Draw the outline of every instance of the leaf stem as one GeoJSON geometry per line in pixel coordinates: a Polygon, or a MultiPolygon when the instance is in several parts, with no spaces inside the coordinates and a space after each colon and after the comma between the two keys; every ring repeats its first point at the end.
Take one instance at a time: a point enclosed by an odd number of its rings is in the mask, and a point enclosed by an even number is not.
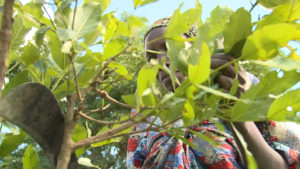
{"type": "Polygon", "coordinates": [[[76,0],[75,5],[75,7],[73,15],[72,27],[72,31],[74,28],[75,20],[77,8],[78,0],[76,0]]]}

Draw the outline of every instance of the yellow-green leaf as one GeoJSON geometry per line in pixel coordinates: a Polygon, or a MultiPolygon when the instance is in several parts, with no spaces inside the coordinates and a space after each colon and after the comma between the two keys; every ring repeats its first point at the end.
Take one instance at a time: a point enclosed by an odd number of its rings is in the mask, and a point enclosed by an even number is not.
{"type": "Polygon", "coordinates": [[[200,58],[198,64],[194,66],[190,64],[188,66],[188,76],[190,81],[194,84],[200,84],[207,80],[210,74],[210,53],[208,48],[206,44],[204,43],[203,42],[201,49],[200,58]]]}
{"type": "Polygon", "coordinates": [[[33,145],[29,145],[26,149],[24,154],[23,155],[22,159],[23,165],[23,169],[38,169],[39,163],[39,157],[37,153],[33,147],[31,146],[33,145]]]}
{"type": "Polygon", "coordinates": [[[279,54],[278,53],[279,48],[283,47],[285,45],[291,40],[293,40],[300,39],[300,31],[297,27],[296,25],[292,24],[284,23],[280,23],[282,24],[277,24],[269,25],[257,30],[251,35],[248,38],[244,46],[242,53],[242,57],[245,59],[253,59],[266,60],[274,57],[279,54]]]}

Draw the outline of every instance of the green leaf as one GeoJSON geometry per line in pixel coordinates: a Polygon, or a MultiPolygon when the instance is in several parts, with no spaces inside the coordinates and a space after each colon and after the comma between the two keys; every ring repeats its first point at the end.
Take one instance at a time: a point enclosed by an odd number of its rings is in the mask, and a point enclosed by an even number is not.
{"type": "Polygon", "coordinates": [[[300,74],[295,71],[284,72],[284,76],[281,78],[279,78],[276,71],[271,71],[273,72],[268,73],[257,86],[253,86],[242,95],[241,98],[242,99],[250,100],[250,102],[237,102],[234,106],[232,110],[232,119],[236,121],[253,121],[266,120],[268,110],[274,99],[270,95],[276,96],[281,94],[294,85],[298,82],[300,78],[300,74]]]}
{"type": "Polygon", "coordinates": [[[94,76],[98,73],[97,70],[96,70],[92,68],[84,68],[80,71],[78,80],[79,84],[81,87],[88,86],[91,81],[93,77],[96,77],[94,76]]]}
{"type": "Polygon", "coordinates": [[[122,98],[125,102],[126,103],[129,105],[135,106],[136,104],[136,102],[135,95],[123,95],[121,96],[122,98]]]}
{"type": "Polygon", "coordinates": [[[92,2],[99,2],[101,5],[102,12],[104,12],[110,4],[111,2],[111,0],[84,0],[85,3],[92,2]]]}
{"type": "MultiPolygon", "coordinates": [[[[100,142],[94,143],[90,146],[92,147],[97,147],[113,143],[118,142],[120,142],[122,139],[122,137],[115,137],[117,138],[108,139],[110,140],[105,140],[100,142]]],[[[107,127],[109,126],[107,126],[103,127],[100,131],[98,131],[96,135],[98,135],[109,130],[110,128],[107,127]]]]}
{"type": "Polygon", "coordinates": [[[57,28],[56,31],[56,33],[59,39],[62,41],[75,40],[76,38],[76,33],[73,31],[69,29],[61,28],[57,28]]]}
{"type": "Polygon", "coordinates": [[[144,5],[158,1],[159,0],[133,0],[134,2],[134,8],[140,7],[144,5]]]}
{"type": "Polygon", "coordinates": [[[29,82],[30,80],[28,76],[28,72],[25,70],[22,71],[18,73],[11,79],[9,81],[7,84],[5,84],[2,94],[2,98],[3,97],[12,89],[17,86],[26,82],[29,82]]]}
{"type": "Polygon", "coordinates": [[[107,66],[110,68],[114,69],[114,71],[130,80],[131,80],[132,77],[130,76],[129,75],[127,70],[125,66],[117,62],[112,62],[107,66]]]}
{"type": "Polygon", "coordinates": [[[34,148],[33,148],[31,144],[26,148],[25,154],[24,152],[22,159],[23,165],[23,169],[38,169],[39,163],[39,157],[37,153],[34,148]]]}
{"type": "Polygon", "coordinates": [[[97,166],[92,164],[90,159],[88,158],[79,158],[78,161],[79,164],[84,166],[96,168],[101,169],[97,166]]]}
{"type": "Polygon", "coordinates": [[[40,2],[36,2],[32,1],[33,2],[25,3],[27,4],[23,6],[23,9],[25,13],[29,14],[35,18],[36,19],[41,19],[43,16],[42,6],[40,2]]]}
{"type": "Polygon", "coordinates": [[[113,56],[114,56],[120,53],[127,47],[127,43],[124,39],[118,38],[119,39],[114,39],[105,44],[104,45],[102,60],[106,60],[113,56]]]}
{"type": "Polygon", "coordinates": [[[200,58],[198,64],[194,66],[190,64],[188,66],[188,76],[190,81],[194,84],[200,84],[207,80],[210,74],[210,53],[208,48],[206,44],[204,43],[203,42],[201,49],[200,58]]]}
{"type": "Polygon", "coordinates": [[[151,87],[154,82],[156,81],[156,77],[158,72],[158,66],[152,66],[148,64],[149,65],[144,66],[139,72],[137,80],[137,85],[138,95],[141,96],[142,96],[145,90],[151,87]]]}
{"type": "Polygon", "coordinates": [[[285,45],[291,40],[295,40],[300,38],[300,30],[296,27],[298,26],[291,24],[283,23],[281,24],[275,24],[263,27],[263,28],[256,30],[253,34],[249,36],[244,46],[242,53],[242,57],[244,57],[244,59],[257,59],[264,60],[269,59],[276,56],[279,52],[278,53],[279,48],[285,45]]]}
{"type": "MultiPolygon", "coordinates": [[[[87,138],[87,131],[85,127],[78,123],[77,124],[74,129],[72,135],[72,140],[75,142],[82,140],[86,138],[87,138]]],[[[75,152],[77,157],[78,157],[85,153],[85,148],[84,147],[77,149],[75,152]]]]}
{"type": "Polygon", "coordinates": [[[68,69],[67,68],[69,64],[69,59],[66,54],[62,53],[62,48],[63,44],[62,43],[59,39],[57,35],[53,32],[47,32],[47,35],[48,33],[50,39],[49,42],[50,50],[52,58],[58,67],[62,70],[68,69]]]}
{"type": "Polygon", "coordinates": [[[263,27],[271,24],[284,23],[291,23],[300,19],[300,1],[290,1],[290,2],[283,5],[280,5],[275,8],[271,14],[266,16],[261,20],[257,23],[257,29],[259,29],[263,27]]]}
{"type": "Polygon", "coordinates": [[[43,42],[45,33],[51,29],[53,27],[51,26],[47,26],[43,27],[36,31],[35,36],[35,41],[37,46],[40,47],[43,42]]]}
{"type": "Polygon", "coordinates": [[[88,46],[95,44],[95,43],[99,36],[99,34],[98,30],[94,30],[96,31],[91,32],[85,36],[84,37],[84,43],[88,46]]]}
{"type": "Polygon", "coordinates": [[[130,15],[127,19],[128,24],[132,34],[136,33],[137,31],[138,30],[144,27],[145,26],[145,22],[148,21],[144,18],[142,18],[132,15],[130,15]]]}
{"type": "Polygon", "coordinates": [[[26,66],[28,66],[34,64],[36,60],[37,61],[40,57],[40,53],[36,46],[32,45],[34,44],[28,43],[24,48],[24,50],[21,56],[22,59],[26,66]]]}
{"type": "Polygon", "coordinates": [[[2,142],[0,146],[0,157],[2,158],[8,155],[13,151],[18,148],[18,146],[22,143],[26,136],[26,133],[22,131],[19,131],[21,132],[17,135],[14,135],[10,133],[6,134],[5,135],[2,140],[2,142]]]}
{"type": "Polygon", "coordinates": [[[196,7],[192,9],[190,9],[185,12],[181,14],[180,11],[180,9],[182,5],[176,10],[174,12],[169,24],[168,25],[165,35],[165,37],[169,38],[178,39],[182,39],[182,35],[190,29],[192,25],[197,24],[197,25],[201,24],[201,16],[202,8],[201,4],[197,1],[196,2],[196,7]]]}
{"type": "Polygon", "coordinates": [[[108,15],[108,22],[106,26],[104,38],[104,43],[105,43],[112,39],[116,33],[116,30],[118,26],[118,22],[117,18],[113,15],[108,15]]]}
{"type": "Polygon", "coordinates": [[[286,121],[288,116],[290,118],[291,118],[295,116],[298,111],[299,113],[300,109],[300,89],[296,89],[298,90],[292,90],[288,92],[282,96],[276,99],[272,104],[268,112],[267,118],[269,119],[267,120],[286,121]]]}
{"type": "Polygon", "coordinates": [[[25,28],[25,27],[23,23],[23,17],[19,15],[18,15],[14,18],[14,22],[12,30],[12,35],[10,49],[13,50],[17,50],[21,44],[24,44],[24,38],[27,33],[28,33],[30,29],[25,28]]]}
{"type": "Polygon", "coordinates": [[[261,6],[262,5],[267,8],[272,8],[277,6],[288,2],[292,0],[258,0],[258,2],[261,6]]]}
{"type": "Polygon", "coordinates": [[[182,54],[181,52],[185,50],[185,45],[183,41],[177,41],[169,39],[166,40],[166,45],[168,50],[167,51],[167,56],[169,57],[171,64],[173,64],[177,70],[178,70],[184,74],[187,72],[187,65],[188,67],[186,55],[182,54]]]}
{"type": "Polygon", "coordinates": [[[194,106],[194,104],[192,100],[187,100],[185,104],[184,105],[185,110],[182,113],[184,124],[187,126],[191,124],[195,117],[194,106]]]}
{"type": "Polygon", "coordinates": [[[204,39],[209,40],[215,36],[223,31],[224,29],[225,24],[228,22],[230,17],[233,12],[233,10],[228,7],[222,6],[217,6],[211,13],[209,18],[205,21],[204,27],[201,29],[204,29],[200,34],[205,36],[204,39]]]}
{"type": "MultiPolygon", "coordinates": [[[[101,18],[102,11],[101,10],[101,5],[98,3],[92,2],[88,2],[90,3],[86,3],[82,6],[77,9],[75,16],[74,24],[71,22],[69,22],[68,29],[72,29],[76,34],[76,37],[79,38],[84,36],[90,33],[91,32],[96,30],[98,25],[99,25],[101,18]],[[74,26],[73,30],[72,28],[72,23],[74,26]]],[[[73,20],[73,12],[72,12],[69,18],[71,20],[73,20]]]]}
{"type": "Polygon", "coordinates": [[[282,70],[288,71],[295,70],[300,70],[300,61],[297,61],[297,60],[285,57],[276,57],[269,60],[265,61],[254,60],[253,62],[256,64],[262,65],[274,68],[278,68],[282,70]]]}
{"type": "Polygon", "coordinates": [[[242,48],[244,44],[246,39],[252,32],[251,17],[250,13],[243,8],[239,8],[237,11],[230,16],[230,22],[225,25],[224,30],[224,47],[225,53],[229,53],[234,55],[233,56],[237,57],[241,55],[242,48]]]}

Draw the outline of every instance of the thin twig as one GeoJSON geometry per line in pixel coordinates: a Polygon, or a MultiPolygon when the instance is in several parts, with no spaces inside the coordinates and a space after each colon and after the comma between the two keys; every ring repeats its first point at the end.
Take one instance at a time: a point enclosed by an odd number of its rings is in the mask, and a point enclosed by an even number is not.
{"type": "Polygon", "coordinates": [[[101,97],[106,99],[115,104],[122,107],[130,109],[133,109],[134,107],[130,105],[122,103],[109,96],[107,92],[103,90],[100,90],[95,87],[94,90],[96,93],[100,94],[101,97]]]}
{"type": "MultiPolygon", "coordinates": [[[[116,137],[121,137],[119,136],[124,135],[124,133],[118,134],[116,134],[136,124],[141,121],[142,121],[146,118],[152,115],[153,113],[154,112],[150,112],[145,115],[146,116],[140,117],[136,117],[137,119],[132,120],[134,121],[129,121],[125,123],[124,123],[117,127],[109,130],[105,132],[95,136],[90,137],[86,139],[82,140],[78,142],[73,145],[73,149],[74,151],[79,148],[87,146],[93,143],[94,143],[109,139],[116,137]]],[[[130,133],[125,134],[128,135],[132,133],[130,133]]]]}
{"type": "Polygon", "coordinates": [[[254,8],[258,5],[258,1],[257,1],[253,4],[251,4],[252,6],[250,10],[249,11],[250,14],[254,8]]]}
{"type": "Polygon", "coordinates": [[[83,99],[80,92],[78,80],[77,73],[73,57],[72,55],[69,55],[69,58],[71,62],[73,70],[75,83],[76,87],[76,91],[77,95],[79,101],[82,102],[83,100],[83,99]]]}
{"type": "Polygon", "coordinates": [[[91,110],[90,111],[90,112],[84,114],[89,115],[90,115],[94,113],[101,112],[105,110],[110,107],[110,104],[108,104],[105,106],[97,109],[91,110]]]}
{"type": "Polygon", "coordinates": [[[132,117],[125,120],[119,121],[104,121],[95,119],[91,117],[86,114],[85,114],[80,111],[79,110],[78,115],[86,119],[99,124],[106,125],[120,124],[123,123],[130,121],[135,121],[134,119],[142,114],[142,112],[139,113],[132,117]]]}
{"type": "Polygon", "coordinates": [[[2,87],[4,83],[4,80],[7,68],[8,67],[7,63],[11,41],[11,33],[13,21],[12,14],[14,2],[14,0],[6,0],[4,1],[3,10],[2,23],[0,33],[0,99],[1,97],[2,91],[2,87]]]}
{"type": "Polygon", "coordinates": [[[49,18],[50,21],[54,28],[55,30],[56,28],[56,27],[51,17],[46,8],[45,8],[43,3],[41,3],[42,5],[42,7],[46,13],[49,18]]]}

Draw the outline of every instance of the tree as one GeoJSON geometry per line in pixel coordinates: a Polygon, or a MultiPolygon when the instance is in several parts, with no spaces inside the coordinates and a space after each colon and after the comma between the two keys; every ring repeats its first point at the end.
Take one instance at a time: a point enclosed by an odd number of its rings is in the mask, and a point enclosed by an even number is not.
{"type": "MultiPolygon", "coordinates": [[[[300,60],[295,48],[288,43],[292,41],[299,42],[300,33],[299,26],[299,14],[300,2],[296,0],[261,0],[255,3],[249,11],[243,8],[234,11],[226,7],[218,7],[213,10],[210,16],[204,23],[201,19],[201,4],[197,1],[195,7],[184,12],[180,12],[180,7],[174,12],[166,34],[168,50],[171,61],[170,70],[166,69],[163,64],[152,61],[144,67],[143,35],[146,29],[146,19],[131,15],[125,15],[120,19],[116,18],[113,13],[103,13],[109,5],[111,0],[85,0],[80,6],[77,0],[55,1],[48,4],[56,8],[54,18],[49,17],[43,1],[32,1],[24,5],[19,2],[14,3],[13,9],[13,1],[4,1],[1,34],[1,57],[0,64],[9,63],[8,71],[4,65],[0,67],[1,78],[0,87],[5,76],[8,80],[3,87],[0,113],[3,117],[8,119],[5,113],[4,104],[12,105],[8,98],[13,98],[12,93],[20,89],[18,85],[28,82],[37,82],[45,86],[53,93],[53,105],[59,103],[60,107],[56,112],[63,117],[63,130],[61,145],[58,149],[58,158],[53,158],[52,164],[59,168],[67,168],[73,151],[79,159],[79,163],[89,166],[94,166],[88,158],[92,158],[92,162],[99,165],[94,159],[102,155],[98,150],[104,150],[107,154],[113,154],[119,147],[123,147],[133,125],[153,115],[160,117],[164,121],[162,126],[151,125],[147,130],[156,130],[160,128],[169,132],[187,144],[193,145],[180,136],[182,131],[167,127],[179,117],[183,119],[186,126],[208,118],[216,117],[232,121],[242,121],[251,120],[255,121],[268,120],[292,121],[299,122],[299,89],[292,88],[299,80],[300,60]],[[239,98],[234,96],[238,83],[237,79],[229,93],[225,93],[217,86],[213,84],[213,78],[219,70],[210,70],[210,55],[214,52],[221,52],[232,54],[236,58],[229,64],[236,64],[241,61],[249,62],[255,65],[262,65],[268,68],[276,68],[284,73],[283,77],[278,77],[278,71],[270,71],[262,78],[260,83],[246,92],[239,98]],[[163,69],[171,75],[174,86],[178,82],[173,75],[176,69],[189,76],[174,93],[168,92],[156,83],[156,76],[159,69],[163,69]],[[183,41],[181,36],[193,23],[197,23],[199,36],[193,39],[193,46],[187,50],[183,48],[183,41]],[[273,9],[272,13],[255,23],[251,23],[251,11],[258,4],[273,9]],[[34,40],[23,45],[24,39],[32,26],[37,29],[34,40]],[[224,38],[224,48],[217,45],[216,40],[224,38]],[[139,114],[131,118],[129,113],[133,107],[139,114]],[[14,16],[14,25],[10,27],[11,23],[12,9],[16,12],[14,16]],[[220,104],[233,108],[226,111],[219,108],[220,104]],[[94,48],[101,48],[100,52],[95,52],[94,48]],[[286,48],[290,52],[282,52],[282,48],[286,48]],[[229,100],[235,100],[236,104],[232,105],[229,100]],[[10,43],[10,30],[12,35],[10,43]]],[[[0,145],[0,158],[7,157],[24,141],[26,135],[22,130],[13,134],[5,134],[0,145]]],[[[30,143],[23,156],[23,167],[36,168],[38,161],[34,148],[38,148],[34,143],[30,143]]],[[[155,1],[141,0],[134,0],[135,8],[155,1]]],[[[120,150],[121,154],[119,165],[124,165],[121,159],[125,156],[124,151],[120,150]]],[[[9,123],[3,121],[1,125],[9,127],[9,123]]],[[[104,168],[112,167],[107,163],[104,168]]]]}

